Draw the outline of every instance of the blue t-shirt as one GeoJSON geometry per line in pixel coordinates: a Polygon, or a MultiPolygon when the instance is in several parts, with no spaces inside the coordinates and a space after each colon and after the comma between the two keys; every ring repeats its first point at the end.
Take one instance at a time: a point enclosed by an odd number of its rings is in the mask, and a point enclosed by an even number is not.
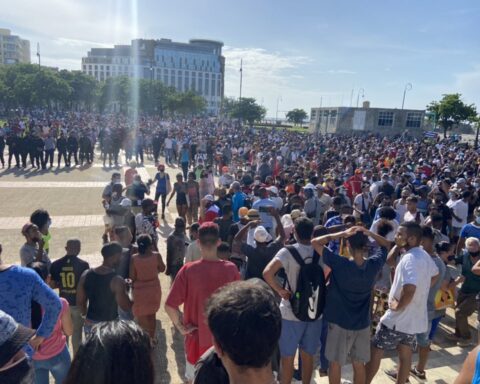
{"type": "Polygon", "coordinates": [[[385,248],[379,248],[378,253],[370,257],[364,261],[363,265],[358,266],[354,261],[336,254],[326,247],[324,247],[323,256],[323,262],[332,269],[330,277],[330,283],[327,290],[326,303],[324,313],[324,317],[328,322],[333,323],[347,330],[359,330],[364,329],[370,326],[370,305],[371,295],[378,273],[382,268],[386,260],[387,252],[385,248]]]}
{"type": "Polygon", "coordinates": [[[169,179],[169,175],[166,173],[164,173],[164,177],[161,177],[159,171],[155,176],[155,180],[157,181],[156,192],[160,194],[167,194],[167,182],[169,179]]]}
{"type": "Polygon", "coordinates": [[[0,309],[10,315],[19,323],[27,327],[31,327],[31,304],[32,300],[38,303],[45,311],[40,325],[37,330],[37,335],[45,338],[50,336],[58,319],[62,306],[58,296],[40,277],[34,270],[27,268],[16,266],[12,266],[0,272],[0,309]]]}
{"type": "Polygon", "coordinates": [[[459,237],[463,238],[474,237],[478,239],[480,239],[480,227],[477,226],[472,224],[473,223],[469,223],[465,225],[461,229],[459,237]]]}
{"type": "Polygon", "coordinates": [[[238,210],[242,207],[244,206],[245,202],[246,195],[242,192],[240,191],[236,191],[232,198],[232,199],[233,221],[238,222],[239,220],[238,210]]]}

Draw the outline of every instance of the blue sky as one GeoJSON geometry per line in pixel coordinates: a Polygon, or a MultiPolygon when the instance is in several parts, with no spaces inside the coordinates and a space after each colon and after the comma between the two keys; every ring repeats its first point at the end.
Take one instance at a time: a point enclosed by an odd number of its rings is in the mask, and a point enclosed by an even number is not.
{"type": "Polygon", "coordinates": [[[36,42],[40,43],[43,64],[62,68],[80,69],[81,58],[92,47],[128,43],[133,38],[170,38],[176,41],[187,41],[191,38],[206,38],[224,41],[226,62],[225,95],[238,97],[240,58],[244,61],[244,79],[243,95],[254,97],[268,109],[268,116],[275,116],[278,102],[281,117],[285,111],[297,107],[310,111],[311,106],[331,106],[355,104],[361,87],[365,90],[365,100],[378,107],[400,107],[405,83],[412,83],[413,87],[406,97],[405,108],[421,108],[444,93],[461,92],[465,101],[476,104],[480,111],[480,4],[479,0],[367,1],[348,0],[328,1],[244,0],[240,1],[220,0],[133,1],[117,0],[16,0],[3,5],[0,14],[0,27],[10,28],[13,32],[31,40],[32,60],[36,59],[36,42]]]}

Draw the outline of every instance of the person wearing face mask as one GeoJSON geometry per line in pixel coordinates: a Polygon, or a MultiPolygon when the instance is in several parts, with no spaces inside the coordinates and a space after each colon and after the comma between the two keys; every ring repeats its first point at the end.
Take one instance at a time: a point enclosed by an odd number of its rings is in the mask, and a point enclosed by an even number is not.
{"type": "Polygon", "coordinates": [[[456,322],[455,333],[448,337],[457,342],[458,346],[465,347],[471,345],[471,335],[468,323],[468,318],[478,307],[476,297],[480,292],[480,273],[474,273],[473,266],[479,265],[480,255],[480,241],[474,237],[468,237],[465,242],[465,250],[462,255],[460,260],[456,259],[462,264],[462,275],[455,280],[456,284],[463,283],[458,293],[455,311],[455,320],[456,322]]]}
{"type": "Polygon", "coordinates": [[[40,232],[38,226],[32,223],[26,223],[22,228],[21,234],[26,238],[26,242],[20,249],[20,258],[22,266],[26,266],[34,261],[38,261],[46,263],[50,269],[51,261],[44,249],[44,243],[40,232]]]}
{"type": "Polygon", "coordinates": [[[460,255],[465,245],[465,242],[468,237],[474,237],[480,240],[480,207],[476,207],[473,212],[474,220],[471,222],[464,225],[460,231],[459,238],[457,244],[456,251],[456,255],[460,255]]]}
{"type": "Polygon", "coordinates": [[[404,222],[399,226],[395,239],[396,244],[389,253],[387,263],[393,266],[401,249],[405,250],[396,267],[394,279],[390,291],[388,301],[389,308],[382,317],[372,342],[370,360],[366,367],[366,383],[371,383],[380,367],[380,362],[386,350],[397,349],[399,357],[399,363],[396,383],[406,383],[409,374],[413,349],[416,343],[416,334],[423,333],[428,330],[428,320],[427,301],[431,284],[435,282],[439,271],[432,258],[421,246],[423,231],[421,226],[414,222],[404,222]]]}
{"type": "Polygon", "coordinates": [[[110,183],[106,185],[102,193],[102,198],[107,201],[111,198],[113,186],[117,184],[121,183],[121,176],[119,172],[114,172],[112,175],[110,183]]]}

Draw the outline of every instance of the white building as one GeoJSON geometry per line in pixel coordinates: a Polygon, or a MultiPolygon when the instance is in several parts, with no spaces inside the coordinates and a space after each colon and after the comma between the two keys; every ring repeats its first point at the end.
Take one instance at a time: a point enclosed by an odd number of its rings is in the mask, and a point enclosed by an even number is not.
{"type": "Polygon", "coordinates": [[[220,109],[224,92],[224,68],[225,60],[222,54],[223,43],[215,41],[195,39],[185,43],[172,42],[168,39],[153,40],[137,39],[132,41],[132,45],[116,45],[112,48],[92,48],[82,60],[82,71],[94,77],[99,81],[103,81],[110,77],[125,76],[136,78],[153,79],[163,82],[165,85],[173,87],[180,92],[192,90],[205,98],[208,113],[217,115],[220,109]]]}
{"type": "Polygon", "coordinates": [[[0,64],[8,64],[31,63],[30,48],[30,41],[22,39],[18,36],[12,35],[10,30],[0,28],[0,64]]]}

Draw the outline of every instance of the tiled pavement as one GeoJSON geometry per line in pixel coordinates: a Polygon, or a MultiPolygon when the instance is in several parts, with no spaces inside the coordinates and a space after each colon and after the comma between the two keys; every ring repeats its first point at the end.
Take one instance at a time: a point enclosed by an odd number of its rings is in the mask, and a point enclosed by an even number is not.
{"type": "MultiPolygon", "coordinates": [[[[0,239],[4,249],[3,262],[18,262],[18,250],[23,241],[19,231],[27,219],[38,198],[46,209],[53,212],[52,227],[51,256],[55,259],[63,255],[63,249],[66,239],[73,236],[81,238],[82,244],[82,255],[93,267],[101,262],[100,250],[103,221],[103,214],[100,202],[101,189],[109,181],[111,172],[116,169],[103,168],[101,164],[96,163],[91,167],[80,170],[75,168],[65,172],[61,170],[56,173],[49,172],[43,173],[19,173],[0,171],[0,239]],[[82,195],[90,200],[98,195],[98,203],[94,201],[83,206],[82,195]],[[79,206],[73,206],[68,201],[79,202],[79,206]],[[28,196],[29,202],[22,200],[22,196],[28,196]]],[[[184,366],[183,346],[181,336],[174,332],[164,310],[157,312],[158,335],[159,343],[154,354],[154,361],[157,374],[156,383],[181,383],[184,366]]],[[[453,315],[450,311],[441,326],[436,343],[432,346],[427,373],[429,383],[452,383],[458,372],[466,356],[467,350],[457,347],[445,339],[445,333],[451,331],[454,324],[453,315]]],[[[173,228],[166,223],[172,223],[175,216],[174,207],[171,212],[167,212],[167,221],[160,229],[160,235],[164,240],[173,228]]],[[[151,162],[144,167],[138,167],[139,172],[144,180],[153,176],[155,167],[151,162]]],[[[168,276],[160,275],[164,298],[170,284],[168,276]]],[[[387,357],[382,362],[381,370],[394,367],[395,359],[387,357]]],[[[373,383],[387,383],[391,381],[380,371],[373,383]]],[[[351,379],[351,368],[345,367],[344,377],[351,379]]],[[[328,379],[316,376],[315,383],[327,383],[328,379]]],[[[165,241],[160,241],[160,250],[165,256],[165,241]]],[[[179,169],[167,168],[172,178],[179,169]]],[[[417,381],[411,377],[411,382],[417,381]]]]}

